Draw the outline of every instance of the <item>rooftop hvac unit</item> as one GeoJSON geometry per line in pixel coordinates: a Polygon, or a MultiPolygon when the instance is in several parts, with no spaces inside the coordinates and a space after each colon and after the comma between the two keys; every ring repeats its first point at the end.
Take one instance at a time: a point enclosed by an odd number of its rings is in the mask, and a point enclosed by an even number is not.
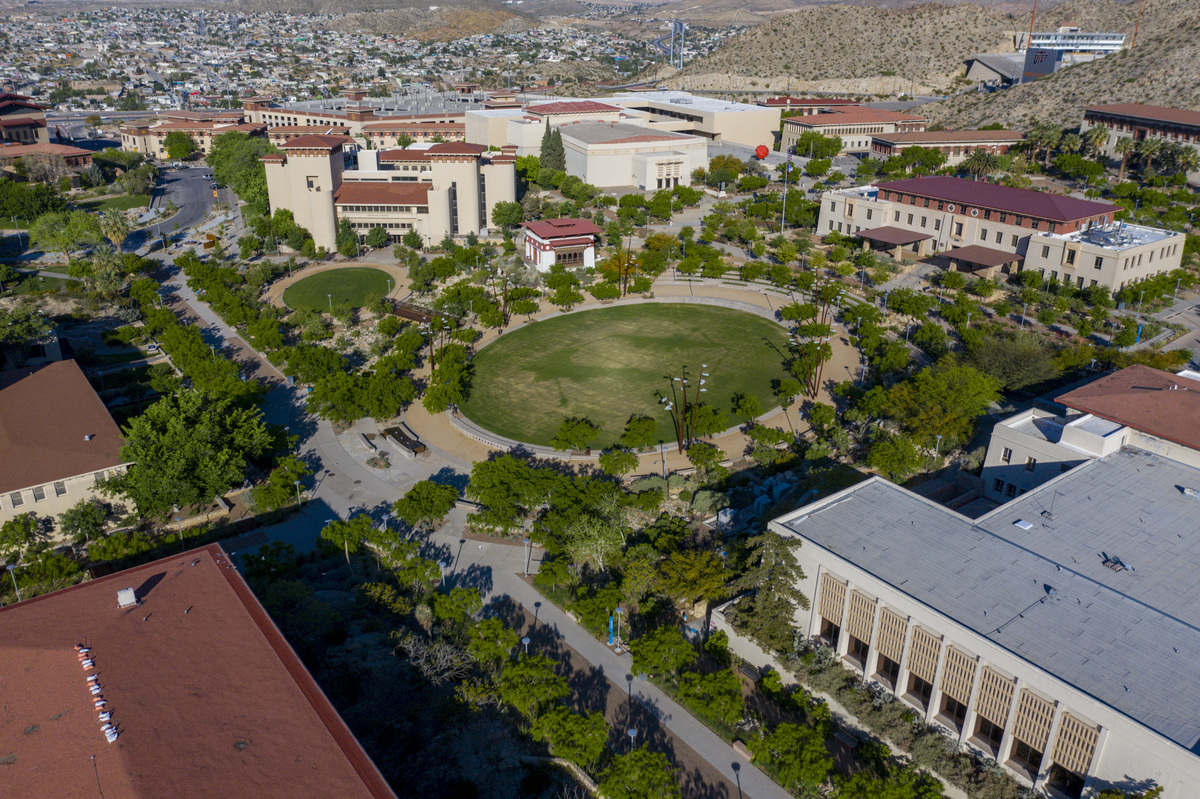
{"type": "Polygon", "coordinates": [[[123,609],[137,605],[138,602],[135,591],[132,587],[128,587],[119,590],[117,595],[118,607],[123,609]]]}

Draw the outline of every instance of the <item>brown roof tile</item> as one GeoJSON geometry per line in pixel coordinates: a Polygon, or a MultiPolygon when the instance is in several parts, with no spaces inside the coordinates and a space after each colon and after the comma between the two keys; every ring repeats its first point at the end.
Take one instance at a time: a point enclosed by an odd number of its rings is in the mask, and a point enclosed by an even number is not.
{"type": "Polygon", "coordinates": [[[1067,393],[1056,397],[1056,401],[1068,407],[1085,412],[1200,451],[1200,382],[1138,364],[1126,368],[1067,393]]]}
{"type": "Polygon", "coordinates": [[[1123,116],[1162,122],[1200,127],[1200,111],[1161,107],[1148,105],[1125,103],[1087,106],[1085,111],[1095,111],[1123,116]]]}
{"type": "Polygon", "coordinates": [[[346,181],[341,184],[335,192],[334,198],[335,204],[364,205],[427,205],[430,183],[404,182],[396,182],[390,183],[346,181]]]}
{"type": "Polygon", "coordinates": [[[958,204],[965,207],[976,206],[1061,222],[1067,222],[1115,212],[1119,207],[1106,202],[1098,202],[1048,193],[947,176],[928,176],[875,184],[880,191],[902,192],[958,204]]]}

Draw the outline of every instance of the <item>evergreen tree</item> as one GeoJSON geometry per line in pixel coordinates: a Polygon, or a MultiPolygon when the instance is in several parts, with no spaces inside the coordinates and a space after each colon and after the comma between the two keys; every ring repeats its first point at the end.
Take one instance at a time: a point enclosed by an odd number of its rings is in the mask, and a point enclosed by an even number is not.
{"type": "Polygon", "coordinates": [[[539,162],[539,174],[543,174],[548,170],[566,171],[565,157],[565,151],[560,130],[556,129],[551,131],[548,120],[543,138],[539,162]]]}
{"type": "Polygon", "coordinates": [[[801,543],[795,539],[786,539],[774,532],[768,531],[746,542],[750,549],[746,572],[732,584],[735,590],[752,592],[738,601],[734,608],[733,619],[736,627],[769,649],[778,652],[788,652],[792,646],[794,617],[798,607],[808,609],[809,601],[796,585],[805,577],[793,551],[801,543]]]}

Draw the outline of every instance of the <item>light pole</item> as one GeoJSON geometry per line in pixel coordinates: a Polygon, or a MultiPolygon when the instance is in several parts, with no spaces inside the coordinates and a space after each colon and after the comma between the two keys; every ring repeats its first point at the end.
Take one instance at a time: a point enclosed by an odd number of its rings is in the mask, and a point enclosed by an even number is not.
{"type": "Polygon", "coordinates": [[[972,314],[972,312],[968,312],[967,315],[966,325],[965,326],[969,328],[970,321],[972,314]]]}
{"type": "Polygon", "coordinates": [[[181,551],[185,551],[184,543],[182,533],[182,520],[180,516],[176,516],[175,520],[177,524],[177,531],[181,545],[181,551]]]}
{"type": "Polygon", "coordinates": [[[1173,304],[1177,298],[1178,289],[1180,285],[1182,278],[1178,278],[1176,286],[1173,293],[1173,304]]]}
{"type": "Polygon", "coordinates": [[[327,294],[329,305],[330,310],[332,311],[332,296],[331,294],[327,294]]]}
{"type": "Polygon", "coordinates": [[[12,579],[18,602],[22,601],[22,599],[19,591],[19,587],[15,578],[15,570],[16,566],[12,564],[7,564],[6,568],[12,579]]]}
{"type": "Polygon", "coordinates": [[[636,728],[630,728],[627,732],[627,734],[630,739],[630,752],[634,748],[636,739],[638,732],[636,728]]]}
{"type": "Polygon", "coordinates": [[[1142,303],[1144,296],[1145,291],[1144,290],[1140,292],[1137,312],[1140,316],[1142,307],[1142,303]]]}
{"type": "Polygon", "coordinates": [[[935,453],[935,460],[938,456],[940,451],[940,443],[943,437],[941,434],[936,434],[935,453]]]}
{"type": "Polygon", "coordinates": [[[529,550],[531,539],[527,537],[523,539],[525,555],[524,558],[524,576],[528,577],[529,550]]]}
{"type": "Polygon", "coordinates": [[[1026,312],[1028,303],[1023,304],[1021,323],[1020,327],[1022,330],[1026,319],[1026,312]]]}
{"type": "Polygon", "coordinates": [[[528,646],[530,642],[530,637],[522,637],[521,641],[524,647],[524,653],[527,657],[528,653],[528,646]]]}
{"type": "Polygon", "coordinates": [[[389,297],[392,291],[392,283],[391,278],[387,279],[388,291],[388,292],[389,297]]]}
{"type": "Polygon", "coordinates": [[[618,607],[615,609],[616,619],[616,639],[615,644],[616,650],[619,654],[622,649],[620,635],[620,624],[622,616],[624,613],[624,609],[618,607]]]}
{"type": "Polygon", "coordinates": [[[301,481],[298,479],[293,481],[296,488],[298,507],[302,507],[302,501],[300,489],[301,481]]]}

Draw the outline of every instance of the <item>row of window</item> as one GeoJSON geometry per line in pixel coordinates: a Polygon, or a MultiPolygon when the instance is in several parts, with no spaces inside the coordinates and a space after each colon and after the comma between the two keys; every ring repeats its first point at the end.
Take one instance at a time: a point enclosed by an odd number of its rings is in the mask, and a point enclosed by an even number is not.
{"type": "MultiPolygon", "coordinates": [[[[338,204],[339,210],[343,212],[378,213],[414,213],[414,206],[406,206],[348,205],[338,204]]],[[[416,206],[416,213],[427,213],[427,206],[416,206]],[[425,207],[425,211],[419,210],[425,207]]]]}
{"type": "MultiPolygon", "coordinates": [[[[1041,772],[1056,711],[1055,703],[1026,688],[1017,689],[1016,681],[945,641],[941,635],[910,622],[904,615],[886,606],[877,610],[877,602],[826,573],[822,577],[816,606],[821,624],[819,636],[837,650],[842,635],[846,635],[846,660],[921,712],[930,713],[935,681],[941,688],[940,702],[934,713],[939,722],[963,735],[970,705],[975,709],[974,728],[968,732],[971,743],[998,758],[1010,718],[1013,743],[1006,764],[1011,768],[1023,770],[1031,781],[1041,772]],[[907,651],[907,681],[901,684],[901,663],[907,651]],[[872,675],[868,673],[872,651],[877,657],[872,675]]],[[[1069,796],[1079,797],[1094,756],[1099,730],[1064,711],[1053,747],[1048,784],[1069,796]]]]}
{"type": "Polygon", "coordinates": [[[362,222],[350,221],[349,223],[352,229],[368,231],[377,227],[381,227],[388,230],[401,230],[406,231],[413,228],[413,223],[397,222],[362,222]]]}
{"type": "MultiPolygon", "coordinates": [[[[1011,224],[1019,227],[1024,226],[1026,216],[984,208],[973,209],[964,206],[955,208],[954,212],[964,215],[969,215],[974,209],[976,217],[981,211],[983,220],[990,221],[995,216],[1000,223],[1011,224]]],[[[895,201],[907,204],[918,205],[925,208],[935,207],[939,211],[945,211],[948,204],[944,201],[897,192],[883,191],[882,199],[895,201]]],[[[1043,220],[1035,218],[1029,218],[1031,229],[1039,230],[1043,220]]],[[[1051,233],[1056,232],[1058,223],[1051,221],[1047,221],[1047,230],[1051,233]]],[[[1104,216],[1096,220],[1096,224],[1102,225],[1106,223],[1108,217],[1104,216]]],[[[1074,230],[1080,227],[1076,221],[1074,230]]]]}
{"type": "Polygon", "coordinates": [[[1170,126],[1166,123],[1147,120],[1136,123],[1128,123],[1098,114],[1087,114],[1087,121],[1107,127],[1116,132],[1123,132],[1134,133],[1141,129],[1148,129],[1147,132],[1151,137],[1184,142],[1200,142],[1200,133],[1192,132],[1170,126]]]}
{"type": "MultiPolygon", "coordinates": [[[[6,495],[8,504],[11,509],[23,507],[30,501],[35,504],[45,501],[50,497],[61,497],[68,494],[68,487],[66,481],[57,481],[50,484],[35,487],[27,490],[11,492],[6,495]]],[[[103,471],[97,471],[93,476],[96,481],[103,480],[107,474],[103,471]]],[[[107,476],[114,476],[118,475],[118,470],[110,470],[107,476]]]]}
{"type": "MultiPolygon", "coordinates": [[[[1001,462],[1005,464],[1010,464],[1012,459],[1013,453],[1012,448],[1004,447],[1002,451],[1001,462]]],[[[1035,471],[1037,460],[1032,457],[1026,457],[1025,465],[1025,469],[1030,472],[1035,471]]]]}

